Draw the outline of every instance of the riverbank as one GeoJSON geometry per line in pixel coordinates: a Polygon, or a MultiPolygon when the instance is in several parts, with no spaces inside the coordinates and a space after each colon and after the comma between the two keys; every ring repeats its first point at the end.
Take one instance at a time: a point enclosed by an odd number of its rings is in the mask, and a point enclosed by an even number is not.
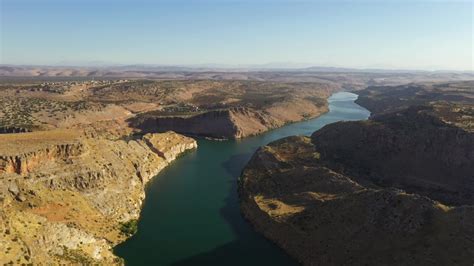
{"type": "Polygon", "coordinates": [[[0,148],[0,231],[2,237],[0,244],[0,263],[69,264],[119,264],[123,262],[111,252],[113,246],[125,240],[133,231],[134,220],[138,219],[144,195],[144,188],[148,181],[164,168],[180,154],[187,150],[196,148],[196,141],[172,132],[157,134],[148,134],[134,140],[109,139],[101,136],[91,136],[92,132],[85,134],[69,130],[0,135],[0,143],[5,143],[0,148]]]}
{"type": "Polygon", "coordinates": [[[137,233],[129,239],[115,248],[115,253],[123,258],[128,265],[253,265],[291,265],[296,263],[277,247],[254,231],[241,215],[237,191],[237,179],[246,163],[257,148],[272,141],[286,136],[298,134],[308,135],[326,124],[342,120],[355,120],[366,119],[369,115],[368,111],[355,104],[356,95],[349,93],[337,93],[328,99],[330,111],[315,119],[286,125],[259,135],[238,140],[214,141],[198,139],[199,149],[187,154],[162,171],[156,178],[152,179],[146,189],[146,196],[140,216],[137,233]]]}

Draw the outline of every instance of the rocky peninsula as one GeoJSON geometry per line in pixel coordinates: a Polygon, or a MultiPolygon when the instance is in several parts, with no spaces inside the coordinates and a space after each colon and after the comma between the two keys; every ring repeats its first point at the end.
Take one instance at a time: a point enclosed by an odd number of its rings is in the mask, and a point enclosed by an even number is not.
{"type": "Polygon", "coordinates": [[[243,81],[221,82],[217,83],[202,89],[198,89],[199,82],[195,84],[193,89],[188,92],[185,102],[177,106],[168,107],[158,110],[143,113],[129,119],[131,126],[145,132],[164,132],[169,130],[188,135],[222,139],[237,139],[262,133],[289,123],[301,121],[317,117],[328,111],[327,98],[339,87],[331,84],[319,83],[284,83],[243,81]],[[217,85],[224,86],[224,88],[212,88],[217,85]]]}
{"type": "Polygon", "coordinates": [[[273,241],[304,265],[470,265],[474,256],[474,197],[474,133],[472,129],[474,118],[472,82],[430,84],[390,87],[371,87],[361,92],[358,102],[374,112],[368,121],[340,122],[326,126],[309,137],[298,136],[286,138],[272,143],[259,149],[243,171],[239,185],[242,212],[258,232],[273,241]]]}

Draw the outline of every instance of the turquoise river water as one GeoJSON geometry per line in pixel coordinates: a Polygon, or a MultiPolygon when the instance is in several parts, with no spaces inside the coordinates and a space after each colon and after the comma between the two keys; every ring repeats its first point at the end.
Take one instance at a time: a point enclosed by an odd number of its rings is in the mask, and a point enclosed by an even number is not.
{"type": "Polygon", "coordinates": [[[254,231],[248,222],[244,220],[240,213],[237,190],[237,180],[243,168],[257,148],[277,139],[293,135],[309,135],[327,124],[343,120],[361,120],[369,118],[369,111],[354,103],[358,95],[346,92],[338,92],[329,97],[329,112],[317,118],[285,126],[254,137],[249,137],[242,140],[216,141],[198,139],[198,149],[184,155],[162,171],[146,186],[146,198],[143,205],[138,226],[138,232],[132,237],[115,248],[115,253],[125,259],[126,265],[248,265],[297,265],[295,261],[287,256],[283,251],[254,231]]]}

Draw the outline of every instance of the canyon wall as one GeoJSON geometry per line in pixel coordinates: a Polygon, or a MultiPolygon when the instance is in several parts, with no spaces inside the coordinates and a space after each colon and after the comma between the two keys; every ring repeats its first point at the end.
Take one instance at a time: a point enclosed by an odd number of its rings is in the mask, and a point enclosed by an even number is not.
{"type": "Polygon", "coordinates": [[[74,143],[66,143],[55,145],[45,148],[23,154],[7,155],[0,155],[0,174],[7,173],[5,174],[15,173],[21,175],[27,174],[32,171],[40,165],[51,161],[60,160],[66,160],[71,157],[80,155],[83,151],[83,145],[79,142],[74,143]]]}
{"type": "Polygon", "coordinates": [[[186,117],[168,116],[146,116],[134,118],[131,124],[144,132],[163,132],[171,130],[182,134],[208,137],[220,139],[236,139],[259,134],[286,124],[316,117],[328,111],[327,103],[321,106],[317,106],[307,101],[300,101],[296,103],[288,103],[281,105],[276,105],[264,110],[256,110],[251,108],[241,107],[219,110],[210,111],[192,116],[186,117]]]}
{"type": "Polygon", "coordinates": [[[136,127],[140,129],[144,132],[161,132],[170,130],[184,134],[203,136],[222,139],[229,139],[240,138],[260,133],[281,125],[282,123],[277,121],[267,114],[247,108],[234,108],[230,109],[210,111],[205,113],[189,117],[150,117],[146,118],[141,121],[136,123],[136,127]]]}
{"type": "Polygon", "coordinates": [[[444,203],[450,205],[474,204],[474,134],[463,129],[443,122],[437,117],[430,114],[432,107],[412,107],[402,111],[375,116],[368,122],[341,122],[326,126],[312,135],[316,148],[327,161],[331,168],[340,172],[351,175],[358,180],[367,180],[381,186],[388,187],[396,187],[411,193],[416,193],[444,203]]]}
{"type": "Polygon", "coordinates": [[[187,150],[196,148],[196,141],[172,132],[156,134],[148,134],[133,140],[109,139],[97,136],[92,137],[67,131],[56,132],[52,131],[47,133],[43,141],[39,141],[42,137],[41,132],[1,135],[0,142],[4,143],[8,141],[15,144],[0,147],[0,229],[0,250],[5,251],[0,256],[0,262],[19,264],[23,263],[84,264],[122,264],[123,262],[112,253],[113,246],[123,241],[129,236],[122,231],[123,224],[136,220],[139,216],[146,183],[180,154],[187,150]]]}
{"type": "Polygon", "coordinates": [[[358,102],[367,103],[374,112],[368,121],[340,122],[328,125],[308,137],[290,137],[270,143],[257,151],[245,168],[239,180],[239,191],[242,212],[256,230],[275,243],[304,265],[472,265],[474,256],[474,196],[474,144],[472,92],[462,84],[456,97],[455,86],[442,85],[449,91],[444,94],[442,87],[433,85],[417,87],[407,86],[380,89],[372,87],[361,93],[362,97],[358,102]]]}

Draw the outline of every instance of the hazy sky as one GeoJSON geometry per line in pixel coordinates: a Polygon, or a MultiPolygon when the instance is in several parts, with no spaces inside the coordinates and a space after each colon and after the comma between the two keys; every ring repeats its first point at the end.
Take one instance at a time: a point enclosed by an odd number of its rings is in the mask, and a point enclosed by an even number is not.
{"type": "Polygon", "coordinates": [[[204,64],[213,63],[234,65],[259,64],[278,62],[330,66],[382,68],[473,70],[473,5],[474,1],[361,1],[275,1],[267,0],[175,1],[39,0],[1,0],[1,64],[40,64],[79,63],[94,61],[128,64],[142,63],[151,64],[204,64]]]}

